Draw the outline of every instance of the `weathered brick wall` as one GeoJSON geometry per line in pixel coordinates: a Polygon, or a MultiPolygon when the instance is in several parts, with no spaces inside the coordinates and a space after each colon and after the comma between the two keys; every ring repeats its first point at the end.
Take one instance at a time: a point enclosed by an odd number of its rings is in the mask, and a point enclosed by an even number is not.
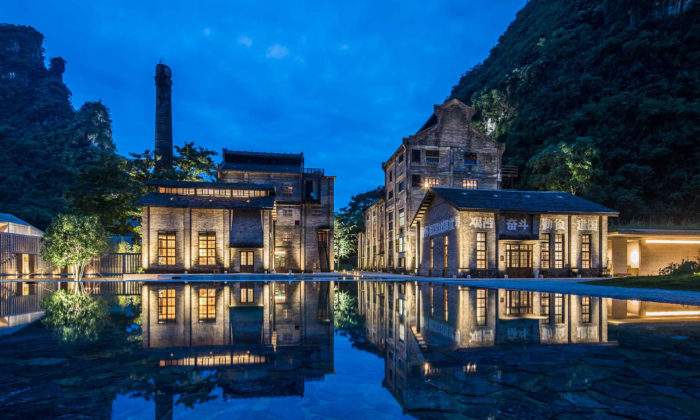
{"type": "Polygon", "coordinates": [[[189,222],[189,209],[175,208],[165,208],[151,207],[149,212],[148,223],[148,267],[151,271],[158,270],[167,270],[171,269],[180,271],[185,270],[185,261],[186,251],[189,247],[189,230],[185,230],[185,224],[189,222]],[[171,267],[160,267],[158,263],[158,232],[175,232],[176,236],[176,265],[171,267]]]}
{"type": "Polygon", "coordinates": [[[424,218],[421,227],[421,263],[419,271],[419,275],[446,276],[451,276],[457,274],[459,267],[459,243],[458,239],[459,235],[459,215],[455,208],[439,196],[436,196],[424,218]],[[426,234],[426,230],[432,226],[450,220],[452,221],[451,227],[445,232],[431,233],[426,234]],[[447,273],[443,272],[444,255],[443,240],[446,235],[448,239],[448,268],[447,273]],[[430,268],[430,250],[431,240],[433,240],[434,247],[433,258],[433,269],[431,275],[430,268]]]}

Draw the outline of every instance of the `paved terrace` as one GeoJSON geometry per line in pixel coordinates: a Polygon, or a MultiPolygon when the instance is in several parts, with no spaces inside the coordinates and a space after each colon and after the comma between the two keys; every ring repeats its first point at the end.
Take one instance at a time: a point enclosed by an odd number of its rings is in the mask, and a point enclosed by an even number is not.
{"type": "Polygon", "coordinates": [[[340,272],[336,273],[296,274],[294,275],[282,274],[209,274],[203,275],[185,274],[161,275],[149,274],[133,275],[125,275],[124,280],[140,281],[169,280],[208,281],[243,281],[253,279],[267,280],[294,279],[312,280],[333,279],[364,280],[415,281],[455,284],[473,287],[492,288],[499,288],[604,297],[619,299],[639,300],[700,306],[700,292],[656,289],[648,289],[590,285],[583,282],[605,279],[604,277],[592,278],[550,278],[544,279],[522,278],[498,278],[462,279],[435,277],[427,277],[376,272],[340,272]]]}

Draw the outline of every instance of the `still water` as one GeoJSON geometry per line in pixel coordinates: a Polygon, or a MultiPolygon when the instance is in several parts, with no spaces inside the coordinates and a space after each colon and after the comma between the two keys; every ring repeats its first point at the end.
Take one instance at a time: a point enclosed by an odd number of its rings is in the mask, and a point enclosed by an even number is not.
{"type": "Polygon", "coordinates": [[[106,298],[110,320],[91,342],[65,342],[38,322],[10,336],[0,338],[0,418],[7,418],[259,418],[588,418],[697,418],[700,412],[700,308],[677,305],[560,294],[466,287],[452,284],[405,281],[231,281],[225,282],[147,283],[137,295],[106,298]]]}

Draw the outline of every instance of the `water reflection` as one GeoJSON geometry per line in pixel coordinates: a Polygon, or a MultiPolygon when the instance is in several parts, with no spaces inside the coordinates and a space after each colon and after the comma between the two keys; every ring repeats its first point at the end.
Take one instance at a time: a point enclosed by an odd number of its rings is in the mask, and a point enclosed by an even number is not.
{"type": "Polygon", "coordinates": [[[208,417],[257,417],[271,414],[289,418],[340,415],[374,418],[406,414],[417,417],[469,416],[478,418],[576,416],[584,415],[663,418],[685,418],[699,411],[700,377],[690,366],[700,363],[700,331],[696,325],[676,321],[699,321],[696,307],[549,293],[473,288],[448,283],[360,281],[330,281],[188,282],[148,282],[141,291],[141,330],[132,324],[138,320],[127,311],[111,311],[113,328],[88,346],[65,346],[38,323],[0,342],[0,417],[70,416],[167,418],[193,415],[208,417]],[[141,407],[135,416],[132,407],[141,407]]]}

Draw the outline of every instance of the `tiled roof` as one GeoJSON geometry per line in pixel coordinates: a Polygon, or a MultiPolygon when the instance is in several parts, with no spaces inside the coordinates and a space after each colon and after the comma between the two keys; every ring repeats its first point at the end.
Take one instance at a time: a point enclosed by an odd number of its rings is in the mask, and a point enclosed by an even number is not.
{"type": "Polygon", "coordinates": [[[0,222],[7,222],[12,223],[29,226],[33,226],[28,223],[22,220],[11,214],[7,213],[0,213],[0,222]]]}
{"type": "Polygon", "coordinates": [[[260,152],[234,151],[224,149],[223,154],[224,161],[218,169],[228,171],[247,171],[256,172],[299,173],[303,172],[304,162],[303,153],[297,154],[260,152]]]}
{"type": "Polygon", "coordinates": [[[207,182],[201,181],[188,181],[166,180],[150,180],[147,185],[168,187],[191,188],[237,189],[258,190],[271,190],[275,187],[271,184],[236,183],[207,182]]]}
{"type": "Polygon", "coordinates": [[[613,215],[617,216],[618,212],[599,204],[566,192],[554,191],[524,191],[469,189],[435,187],[430,190],[448,201],[461,210],[489,210],[513,212],[571,214],[591,213],[613,215]]]}
{"type": "Polygon", "coordinates": [[[180,195],[149,193],[135,203],[140,206],[162,207],[188,208],[233,209],[272,209],[274,206],[274,197],[236,198],[180,195]]]}

